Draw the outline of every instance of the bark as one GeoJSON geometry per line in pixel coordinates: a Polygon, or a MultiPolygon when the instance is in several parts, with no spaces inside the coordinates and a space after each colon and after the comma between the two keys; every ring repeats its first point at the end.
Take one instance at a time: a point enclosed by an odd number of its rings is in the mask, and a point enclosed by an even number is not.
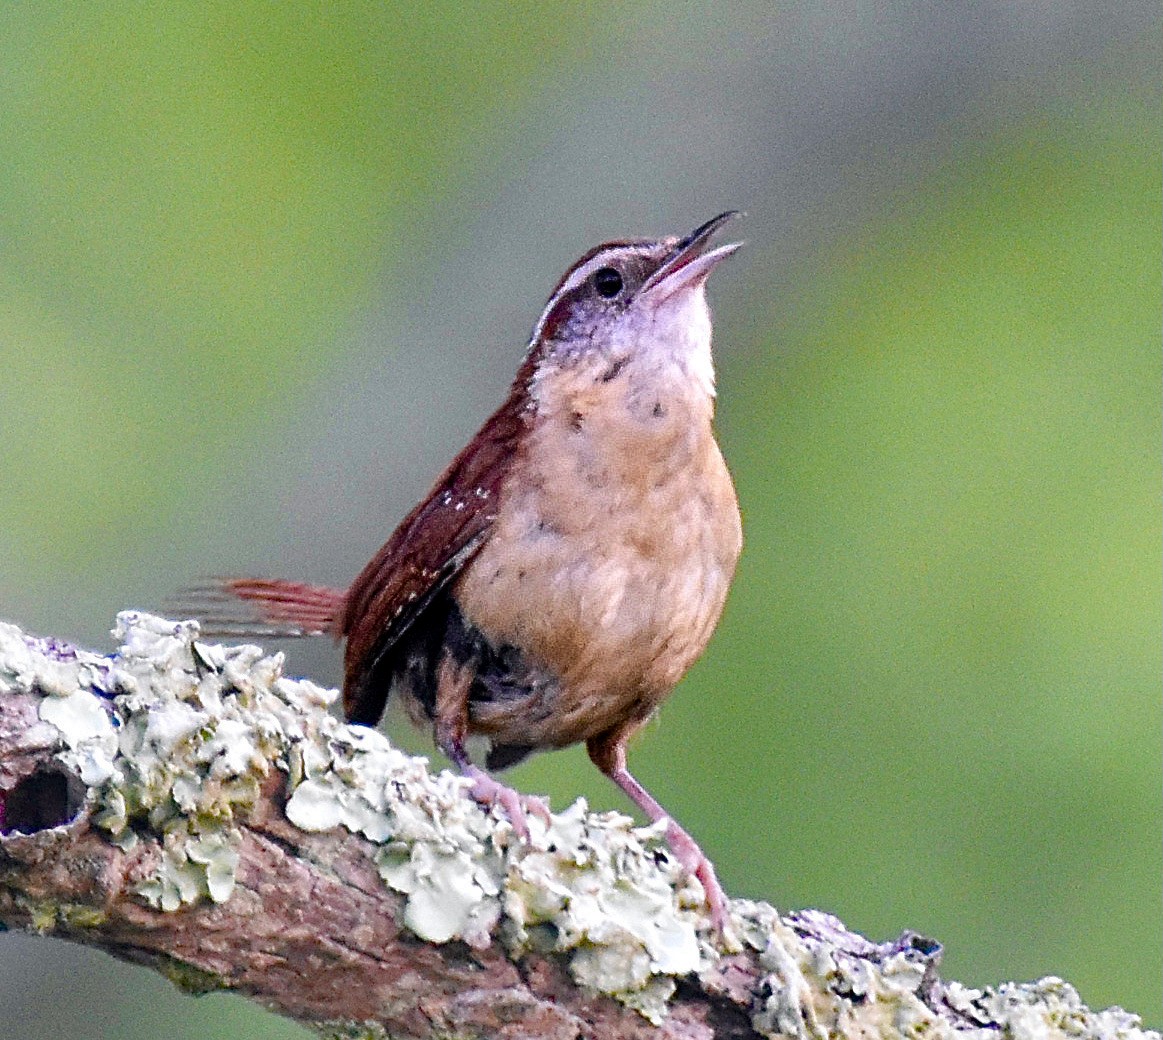
{"type": "Polygon", "coordinates": [[[873,944],[819,911],[780,916],[766,904],[734,901],[732,935],[715,936],[702,910],[699,887],[668,857],[659,828],[637,828],[619,814],[589,815],[581,802],[521,841],[503,817],[484,813],[466,796],[463,781],[395,750],[379,733],[338,723],[328,711],[335,692],[282,677],[280,656],[200,642],[196,625],[126,612],[118,620],[119,651],[104,658],[0,624],[0,924],[87,943],[160,971],[187,990],[233,989],[290,1018],[336,1036],[561,1038],[954,1036],[1107,1037],[1160,1039],[1120,1008],[1091,1013],[1061,979],[975,990],[939,978],[940,945],[908,931],[890,943],[873,944]]]}

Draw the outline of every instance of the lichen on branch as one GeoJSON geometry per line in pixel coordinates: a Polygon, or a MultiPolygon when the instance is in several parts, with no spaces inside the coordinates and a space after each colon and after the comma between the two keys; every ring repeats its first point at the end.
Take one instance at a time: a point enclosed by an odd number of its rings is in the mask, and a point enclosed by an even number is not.
{"type": "Polygon", "coordinates": [[[702,891],[668,854],[662,827],[640,828],[620,813],[590,814],[581,800],[546,824],[534,817],[528,842],[519,839],[504,816],[482,811],[466,794],[467,781],[403,753],[375,730],[342,724],[329,712],[337,693],[283,674],[283,658],[254,647],[203,642],[197,625],[127,611],[117,618],[117,652],[105,657],[0,625],[0,922],[87,941],[205,987],[233,987],[310,1024],[357,1022],[415,1036],[496,1025],[503,1005],[507,1035],[610,1035],[719,1035],[800,1037],[993,1033],[1001,1021],[1017,1035],[1145,1038],[1137,1019],[1117,1009],[1094,1014],[1058,979],[979,992],[938,980],[939,945],[908,933],[893,943],[872,944],[816,911],[782,918],[764,904],[734,901],[732,949],[722,949],[702,910],[702,891]]]}

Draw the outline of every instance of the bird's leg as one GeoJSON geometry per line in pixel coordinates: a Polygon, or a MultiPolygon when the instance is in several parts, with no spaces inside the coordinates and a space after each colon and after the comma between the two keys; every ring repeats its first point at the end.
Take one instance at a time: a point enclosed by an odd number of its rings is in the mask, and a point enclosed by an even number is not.
{"type": "Polygon", "coordinates": [[[667,823],[667,841],[681,866],[697,877],[703,887],[714,926],[721,935],[725,932],[728,920],[727,899],[717,879],[713,865],[697,843],[674,819],[628,770],[626,763],[626,743],[633,731],[632,727],[619,727],[586,741],[590,758],[599,769],[625,792],[632,801],[654,822],[665,819],[667,823]]]}
{"type": "Polygon", "coordinates": [[[487,809],[500,805],[508,817],[518,837],[524,841],[529,839],[528,815],[532,813],[548,825],[551,821],[550,811],[544,799],[524,795],[498,781],[470,761],[464,746],[468,723],[468,701],[473,675],[471,669],[457,665],[446,652],[437,669],[435,743],[462,774],[474,782],[469,792],[472,798],[487,809]]]}

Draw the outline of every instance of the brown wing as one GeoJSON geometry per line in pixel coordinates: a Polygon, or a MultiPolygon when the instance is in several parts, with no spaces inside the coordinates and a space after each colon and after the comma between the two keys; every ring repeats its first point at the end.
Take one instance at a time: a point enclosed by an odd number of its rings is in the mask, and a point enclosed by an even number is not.
{"type": "Polygon", "coordinates": [[[508,473],[525,424],[527,362],[504,405],[496,411],[435,484],[428,496],[407,515],[386,543],[356,579],[348,591],[341,620],[341,630],[346,637],[344,705],[347,718],[373,725],[383,712],[388,693],[383,682],[369,682],[376,667],[439,594],[484,545],[495,521],[501,488],[508,473]]]}

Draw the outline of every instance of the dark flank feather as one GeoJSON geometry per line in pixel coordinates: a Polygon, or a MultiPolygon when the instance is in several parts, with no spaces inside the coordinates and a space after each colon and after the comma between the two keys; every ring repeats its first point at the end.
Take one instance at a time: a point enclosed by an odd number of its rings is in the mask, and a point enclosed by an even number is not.
{"type": "Polygon", "coordinates": [[[353,583],[347,595],[339,629],[346,638],[344,705],[347,719],[373,725],[383,713],[393,679],[404,670],[410,644],[426,642],[422,631],[405,640],[412,629],[429,621],[441,627],[436,644],[443,640],[448,608],[440,595],[486,543],[496,517],[501,488],[515,459],[527,420],[528,385],[535,359],[528,357],[519,372],[506,401],[485,423],[478,435],[454,460],[421,503],[414,508],[353,583]]]}

